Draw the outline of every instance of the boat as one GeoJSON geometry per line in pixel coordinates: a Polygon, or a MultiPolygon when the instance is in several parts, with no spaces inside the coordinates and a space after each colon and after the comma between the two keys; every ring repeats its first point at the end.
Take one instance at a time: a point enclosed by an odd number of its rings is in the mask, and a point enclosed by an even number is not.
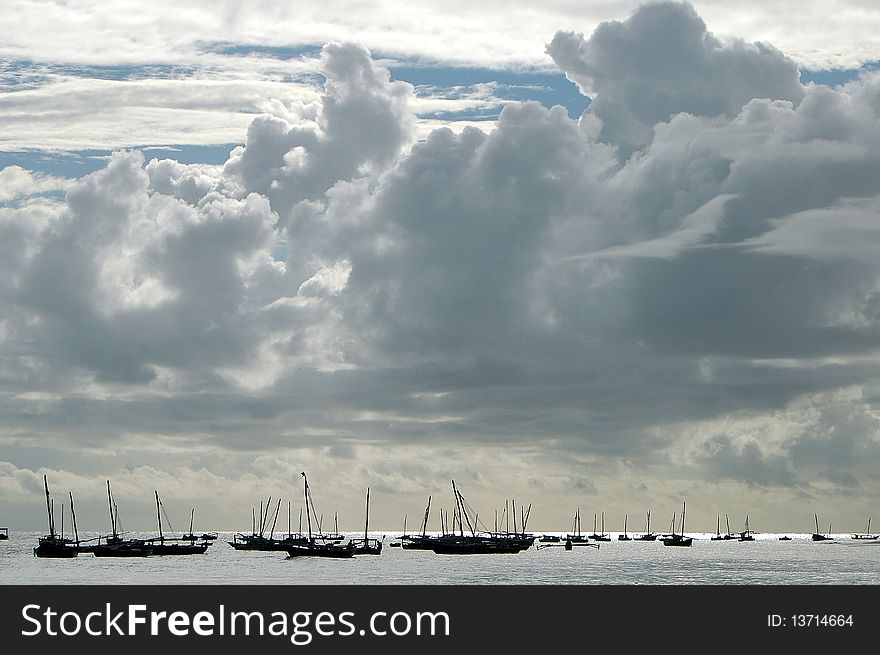
{"type": "Polygon", "coordinates": [[[710,540],[714,541],[727,540],[731,539],[729,534],[722,535],[720,532],[720,513],[718,513],[716,517],[716,535],[711,537],[710,540]]]}
{"type": "Polygon", "coordinates": [[[153,551],[152,545],[147,543],[143,540],[123,539],[119,529],[120,525],[118,513],[118,507],[113,499],[109,479],[107,483],[108,503],[111,522],[111,535],[105,537],[103,544],[99,536],[97,544],[80,548],[82,552],[89,552],[98,557],[146,557],[152,555],[153,551]]]}
{"type": "Polygon", "coordinates": [[[219,534],[215,532],[208,533],[204,533],[200,535],[195,535],[193,531],[194,513],[194,507],[191,511],[191,518],[189,532],[182,535],[180,539],[183,541],[197,541],[212,542],[219,538],[219,534]]]}
{"type": "Polygon", "coordinates": [[[382,540],[368,537],[369,510],[370,502],[370,489],[368,486],[366,497],[365,529],[363,539],[352,539],[351,542],[355,548],[355,554],[363,554],[380,555],[382,551],[382,540]]]}
{"type": "Polygon", "coordinates": [[[601,523],[602,525],[602,532],[597,534],[596,527],[596,521],[598,515],[594,514],[594,530],[593,534],[589,535],[589,538],[595,541],[602,541],[606,542],[611,541],[611,537],[605,533],[604,511],[601,515],[602,517],[601,523]]]}
{"type": "Polygon", "coordinates": [[[852,535],[852,538],[856,540],[877,540],[880,536],[880,535],[870,533],[871,518],[869,517],[867,524],[865,533],[856,533],[852,535]]]}
{"type": "Polygon", "coordinates": [[[681,531],[677,535],[675,532],[675,515],[673,515],[672,531],[670,535],[662,535],[661,540],[665,546],[675,546],[690,547],[692,544],[693,538],[684,536],[686,504],[683,500],[683,508],[681,518],[681,531]]]}
{"type": "MultiPolygon", "coordinates": [[[[833,540],[832,536],[820,533],[818,523],[818,518],[817,514],[814,514],[815,521],[816,527],[816,531],[812,535],[812,540],[817,542],[822,541],[826,541],[833,540]]],[[[829,532],[830,534],[831,525],[829,525],[829,532]]]]}
{"type": "Polygon", "coordinates": [[[34,557],[47,558],[66,559],[76,557],[80,551],[73,504],[72,493],[69,492],[74,525],[75,541],[64,537],[63,522],[63,504],[62,508],[62,528],[60,534],[56,533],[54,515],[54,503],[51,499],[48,487],[47,478],[44,474],[44,486],[46,498],[49,534],[39,538],[38,545],[33,549],[34,557]]]}
{"type": "MultiPolygon", "coordinates": [[[[433,537],[427,535],[427,527],[432,499],[433,498],[429,495],[419,534],[407,535],[404,527],[404,536],[401,539],[401,548],[405,550],[431,550],[431,541],[433,537]]],[[[441,524],[442,522],[442,507],[441,509],[441,524]]]]}
{"type": "Polygon", "coordinates": [[[752,532],[749,527],[749,518],[747,514],[745,521],[745,529],[739,534],[738,541],[754,541],[755,539],[752,532]]]}
{"type": "Polygon", "coordinates": [[[786,535],[785,535],[778,538],[779,541],[788,541],[792,540],[792,538],[786,535]]]}
{"type": "Polygon", "coordinates": [[[655,541],[659,535],[650,531],[650,522],[651,512],[647,510],[646,517],[646,531],[644,534],[638,535],[633,538],[634,540],[643,541],[655,541]]]}
{"type": "Polygon", "coordinates": [[[632,539],[628,536],[627,531],[627,521],[628,515],[625,514],[625,516],[624,531],[622,535],[618,535],[618,540],[621,541],[631,541],[632,539]]]}
{"type": "Polygon", "coordinates": [[[6,527],[0,527],[0,541],[4,541],[9,539],[8,532],[8,528],[6,527]]]}
{"type": "Polygon", "coordinates": [[[297,543],[303,540],[293,540],[290,534],[288,539],[277,539],[273,537],[281,502],[279,497],[274,513],[269,537],[264,534],[268,527],[269,515],[269,509],[271,505],[271,496],[266,500],[265,511],[261,500],[260,509],[259,527],[257,523],[255,511],[252,507],[252,530],[250,534],[239,533],[235,534],[232,542],[226,542],[236,550],[253,551],[284,551],[292,543],[297,543]]]}
{"type": "MultiPolygon", "coordinates": [[[[158,495],[158,491],[154,490],[156,505],[159,535],[158,539],[144,540],[151,547],[153,555],[161,555],[165,556],[176,555],[182,555],[203,554],[206,552],[210,542],[207,540],[201,543],[196,543],[194,539],[190,540],[183,538],[179,539],[168,538],[164,536],[160,509],[164,512],[164,508],[158,495]]],[[[192,536],[192,526],[190,526],[190,536],[192,536]]]]}
{"type": "Polygon", "coordinates": [[[566,534],[564,538],[566,542],[571,542],[572,544],[579,543],[586,543],[589,538],[587,535],[583,535],[581,531],[581,520],[579,508],[577,508],[574,516],[572,529],[571,533],[566,534]]]}
{"type": "Polygon", "coordinates": [[[312,517],[315,513],[307,478],[306,473],[301,471],[304,483],[304,506],[307,517],[308,529],[308,539],[302,543],[287,544],[285,548],[289,559],[308,556],[312,557],[335,558],[349,558],[355,555],[355,546],[350,540],[346,543],[341,543],[334,541],[324,541],[315,539],[312,533],[312,517]]]}
{"type": "Polygon", "coordinates": [[[453,533],[444,535],[430,540],[430,549],[437,554],[454,555],[477,554],[513,554],[521,552],[531,547],[535,540],[535,536],[525,533],[525,524],[529,515],[523,514],[523,532],[519,533],[516,527],[515,506],[511,512],[514,517],[514,532],[501,533],[497,532],[477,532],[478,518],[476,514],[472,523],[467,510],[467,504],[463,496],[459,491],[453,479],[452,482],[456,511],[453,517],[453,533]],[[468,526],[471,535],[465,535],[463,527],[465,521],[468,526]],[[454,533],[456,515],[458,520],[459,534],[454,533]]]}

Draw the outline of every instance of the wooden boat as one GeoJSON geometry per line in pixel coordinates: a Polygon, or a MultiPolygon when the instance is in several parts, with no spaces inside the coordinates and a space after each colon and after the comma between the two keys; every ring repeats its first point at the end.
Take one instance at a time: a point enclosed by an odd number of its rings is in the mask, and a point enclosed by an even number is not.
{"type": "Polygon", "coordinates": [[[685,514],[686,508],[684,500],[681,521],[681,530],[679,534],[675,534],[675,517],[673,514],[672,533],[668,535],[664,535],[661,540],[665,546],[677,546],[690,547],[692,544],[693,538],[684,536],[685,522],[685,514]]]}
{"type": "Polygon", "coordinates": [[[792,540],[792,538],[786,535],[785,535],[778,538],[779,541],[787,541],[792,540]]]}
{"type": "Polygon", "coordinates": [[[312,532],[312,516],[315,512],[306,474],[301,472],[304,482],[304,506],[307,517],[308,529],[308,539],[304,543],[288,544],[285,549],[289,559],[308,556],[312,557],[335,558],[349,558],[355,556],[355,545],[350,541],[346,543],[341,543],[330,541],[319,541],[314,538],[312,532]]]}
{"type": "Polygon", "coordinates": [[[572,544],[579,543],[586,543],[590,537],[581,533],[581,520],[579,508],[577,507],[573,522],[572,532],[567,534],[564,538],[566,542],[571,542],[572,544]]]}
{"type": "Polygon", "coordinates": [[[276,552],[285,551],[290,544],[300,543],[301,539],[294,539],[292,535],[288,533],[288,538],[283,539],[275,538],[274,533],[281,502],[279,497],[273,515],[268,514],[271,503],[271,496],[267,499],[265,513],[261,500],[259,524],[257,522],[255,511],[252,507],[252,530],[250,534],[239,533],[235,534],[232,541],[227,543],[235,549],[245,551],[263,551],[276,552]],[[265,531],[270,528],[268,523],[270,515],[273,517],[269,536],[265,536],[265,531]]]}
{"type": "Polygon", "coordinates": [[[108,502],[112,534],[106,537],[102,544],[100,536],[97,544],[80,548],[82,552],[89,552],[98,557],[144,557],[152,555],[153,551],[152,546],[143,540],[123,539],[119,530],[118,507],[113,499],[109,479],[107,483],[108,502]]]}
{"type": "Polygon", "coordinates": [[[646,517],[646,531],[644,534],[635,536],[633,539],[639,541],[655,541],[659,535],[650,531],[650,522],[651,512],[647,510],[646,517]]]}
{"type": "Polygon", "coordinates": [[[749,527],[749,518],[747,514],[745,521],[745,527],[744,531],[740,533],[738,541],[754,541],[755,539],[749,527]]]}
{"type": "Polygon", "coordinates": [[[711,537],[710,540],[717,541],[729,539],[729,535],[722,535],[720,532],[720,513],[718,513],[716,517],[716,535],[711,537]]]}
{"type": "MultiPolygon", "coordinates": [[[[820,533],[818,525],[818,518],[817,514],[814,514],[815,521],[816,525],[816,531],[812,535],[812,541],[824,541],[833,540],[833,537],[820,533]]],[[[829,525],[829,532],[830,534],[831,525],[829,525]]]]}
{"type": "Polygon", "coordinates": [[[365,526],[364,535],[363,539],[352,539],[350,543],[353,543],[355,548],[355,554],[361,554],[380,555],[382,551],[382,540],[368,537],[369,510],[370,502],[370,490],[368,486],[366,497],[366,503],[365,526]]]}
{"type": "Polygon", "coordinates": [[[0,540],[7,540],[9,539],[8,532],[8,528],[6,527],[0,527],[0,540]]]}
{"type": "Polygon", "coordinates": [[[876,534],[871,534],[870,530],[871,518],[869,517],[867,524],[865,533],[856,533],[852,535],[852,538],[856,540],[877,540],[880,536],[876,534]]]}
{"type": "Polygon", "coordinates": [[[631,541],[632,539],[628,536],[627,531],[627,523],[628,515],[625,514],[625,516],[624,531],[622,535],[618,535],[618,540],[621,541],[631,541]]]}
{"type": "Polygon", "coordinates": [[[478,517],[472,522],[467,511],[467,504],[453,480],[452,484],[456,507],[459,529],[459,534],[454,534],[454,519],[453,523],[453,534],[445,534],[429,541],[433,553],[451,555],[480,554],[512,554],[521,552],[531,547],[535,540],[535,536],[525,533],[525,525],[528,514],[523,515],[523,532],[519,533],[516,527],[515,516],[515,507],[512,512],[514,519],[514,532],[496,533],[478,533],[475,527],[478,517]],[[465,536],[462,523],[466,521],[471,534],[465,536]]]}
{"type": "Polygon", "coordinates": [[[44,486],[47,504],[47,513],[49,534],[39,538],[37,547],[33,549],[34,557],[65,559],[76,557],[80,551],[73,504],[72,493],[70,493],[71,507],[74,518],[75,541],[64,537],[63,520],[63,504],[62,508],[62,525],[60,534],[56,533],[54,515],[54,503],[51,499],[48,487],[47,478],[44,474],[44,486]]]}
{"type": "Polygon", "coordinates": [[[611,541],[611,537],[605,533],[604,511],[601,515],[602,517],[602,532],[598,533],[596,530],[596,524],[597,516],[598,515],[594,514],[594,533],[590,535],[589,534],[589,538],[595,541],[602,541],[606,542],[611,541]]]}
{"type": "MultiPolygon", "coordinates": [[[[164,509],[158,494],[157,490],[154,490],[156,505],[159,535],[158,539],[144,540],[144,543],[150,547],[152,551],[151,555],[161,555],[165,556],[182,555],[203,554],[206,552],[210,542],[205,540],[201,543],[197,543],[193,540],[167,538],[164,534],[160,509],[164,509]]],[[[192,534],[192,524],[190,527],[190,537],[192,534]]]]}

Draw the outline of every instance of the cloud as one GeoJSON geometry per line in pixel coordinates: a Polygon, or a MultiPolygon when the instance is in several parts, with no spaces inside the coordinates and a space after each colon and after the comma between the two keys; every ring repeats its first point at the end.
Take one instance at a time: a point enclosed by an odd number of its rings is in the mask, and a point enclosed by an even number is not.
{"type": "Polygon", "coordinates": [[[258,486],[262,469],[278,483],[307,464],[337,478],[335,454],[356,462],[344,492],[374,480],[422,505],[425,481],[455,477],[496,504],[495,487],[554,506],[551,514],[567,522],[583,494],[614,499],[615,507],[679,501],[681,490],[704,484],[707,499],[753,501],[769,489],[780,499],[824,492],[842,515],[864,511],[847,493],[877,490],[867,470],[876,465],[876,361],[880,346],[877,265],[869,255],[873,212],[880,190],[876,78],[868,75],[837,89],[799,83],[790,61],[771,48],[717,42],[691,9],[665,3],[639,9],[628,21],[600,26],[565,73],[598,78],[597,101],[576,121],[564,109],[527,102],[506,105],[493,131],[437,129],[414,144],[413,87],[392,80],[387,68],[357,44],[329,43],[316,62],[327,81],[309,102],[278,102],[251,122],[244,142],[221,167],[144,158],[139,152],[115,152],[104,169],[71,183],[63,204],[28,201],[0,210],[0,231],[16,243],[3,260],[0,381],[4,450],[16,479],[51,463],[74,469],[152,466],[163,475],[181,465],[228,479],[237,496],[258,486]],[[692,59],[711,73],[723,65],[732,78],[692,70],[702,89],[694,95],[688,75],[648,76],[646,66],[676,44],[662,42],[657,51],[633,49],[627,67],[604,57],[632,39],[656,26],[696,49],[692,59]],[[672,102],[647,106],[634,141],[616,122],[619,112],[634,112],[632,89],[663,83],[672,102]],[[74,453],[96,454],[92,464],[74,453]]]}
{"type": "Polygon", "coordinates": [[[0,202],[6,202],[17,199],[44,193],[63,190],[69,187],[73,181],[44,174],[33,172],[16,165],[11,165],[0,170],[0,202]]]}
{"type": "Polygon", "coordinates": [[[736,116],[747,102],[754,98],[799,102],[805,93],[799,82],[796,64],[770,45],[737,41],[723,43],[708,31],[705,24],[690,4],[664,2],[645,5],[623,22],[612,21],[600,24],[587,40],[580,34],[558,31],[546,51],[592,101],[590,111],[602,120],[601,139],[621,147],[626,154],[648,143],[655,125],[683,112],[698,116],[736,116]]]}

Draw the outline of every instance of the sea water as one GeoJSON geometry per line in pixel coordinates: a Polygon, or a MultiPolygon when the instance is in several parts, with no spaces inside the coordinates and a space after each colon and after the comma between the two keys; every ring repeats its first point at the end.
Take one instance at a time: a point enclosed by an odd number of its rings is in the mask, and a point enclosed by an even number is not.
{"type": "MultiPolygon", "coordinates": [[[[661,542],[619,541],[602,542],[599,549],[579,546],[568,552],[561,547],[532,548],[517,554],[491,555],[438,555],[431,552],[390,547],[391,535],[386,536],[381,556],[362,555],[350,559],[290,558],[283,552],[237,551],[227,544],[234,533],[222,533],[204,555],[134,558],[97,558],[88,553],[66,560],[34,558],[33,550],[41,533],[11,532],[9,541],[0,541],[0,584],[271,584],[294,585],[335,584],[552,584],[588,585],[755,584],[865,585],[880,584],[880,541],[856,541],[843,534],[831,542],[812,542],[809,534],[791,534],[792,541],[778,541],[778,535],[756,535],[755,542],[710,541],[711,534],[696,534],[692,547],[665,547],[661,542]]],[[[132,538],[148,538],[155,535],[127,534],[132,538]]],[[[81,533],[81,540],[97,535],[81,533]]],[[[382,533],[371,533],[370,537],[383,537],[382,533]]]]}

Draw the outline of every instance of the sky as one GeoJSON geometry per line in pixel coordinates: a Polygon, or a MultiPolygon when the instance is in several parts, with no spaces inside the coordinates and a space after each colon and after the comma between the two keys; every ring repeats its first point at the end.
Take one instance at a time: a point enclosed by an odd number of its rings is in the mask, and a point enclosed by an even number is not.
{"type": "Polygon", "coordinates": [[[179,529],[195,507],[196,529],[250,530],[251,510],[270,497],[301,507],[301,471],[307,471],[317,509],[344,530],[361,528],[365,488],[371,487],[371,525],[390,532],[419,523],[429,494],[435,507],[452,507],[452,478],[486,527],[507,498],[531,507],[530,529],[569,530],[573,514],[605,513],[608,530],[638,527],[648,509],[661,528],[686,499],[689,531],[714,531],[717,512],[758,531],[812,531],[814,513],[841,532],[861,530],[880,498],[880,220],[880,12],[868,2],[630,2],[467,3],[327,2],[305,8],[277,2],[169,3],[10,0],[0,32],[0,524],[27,531],[45,526],[43,474],[58,502],[72,490],[80,529],[106,531],[105,480],[111,480],[123,523],[128,529],[151,529],[155,489],[179,529]]]}

